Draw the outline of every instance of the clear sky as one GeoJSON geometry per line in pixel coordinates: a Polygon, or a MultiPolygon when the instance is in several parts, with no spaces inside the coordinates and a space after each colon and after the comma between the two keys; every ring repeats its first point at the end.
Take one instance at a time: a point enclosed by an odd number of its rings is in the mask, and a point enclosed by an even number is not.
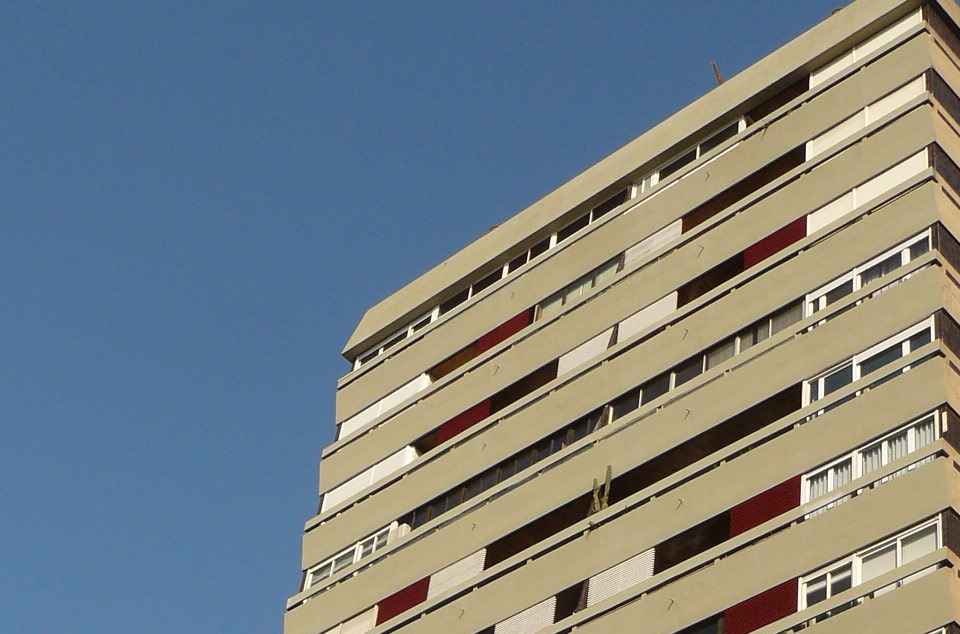
{"type": "Polygon", "coordinates": [[[335,382],[349,367],[338,354],[364,309],[713,87],[712,58],[727,78],[827,16],[843,0],[635,0],[628,2],[32,2],[13,0],[0,3],[0,627],[0,633],[280,633],[285,599],[298,590],[301,527],[316,510],[318,455],[332,438],[335,382]]]}

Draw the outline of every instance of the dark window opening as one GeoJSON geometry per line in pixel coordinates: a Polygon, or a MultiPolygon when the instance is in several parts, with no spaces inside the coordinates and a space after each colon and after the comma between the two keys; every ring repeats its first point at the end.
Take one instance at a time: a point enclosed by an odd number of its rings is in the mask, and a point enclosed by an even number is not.
{"type": "Polygon", "coordinates": [[[684,215],[682,219],[682,233],[686,233],[693,228],[715,216],[738,201],[743,199],[805,162],[805,150],[803,146],[799,146],[733,186],[715,196],[684,215]]]}
{"type": "Polygon", "coordinates": [[[723,615],[717,615],[680,631],[676,634],[724,634],[724,622],[723,615]]]}
{"type": "Polygon", "coordinates": [[[496,412],[519,400],[557,378],[558,361],[554,360],[511,385],[493,396],[491,400],[492,404],[492,412],[496,412]]]}
{"type": "Polygon", "coordinates": [[[469,296],[469,287],[463,289],[439,305],[439,314],[442,315],[448,312],[457,306],[465,302],[469,296]]]}
{"type": "Polygon", "coordinates": [[[531,260],[545,252],[549,249],[550,241],[550,236],[542,240],[531,247],[530,252],[530,258],[531,260]]]}
{"type": "Polygon", "coordinates": [[[677,306],[680,308],[733,278],[744,270],[744,255],[740,253],[719,264],[678,289],[678,297],[677,306]]]}
{"type": "Polygon", "coordinates": [[[700,156],[702,156],[720,145],[725,141],[735,136],[739,130],[739,121],[738,121],[731,124],[702,143],[700,145],[700,156]]]}
{"type": "Polygon", "coordinates": [[[682,532],[659,544],[655,548],[654,575],[659,573],[724,542],[729,538],[729,512],[724,512],[682,532]]]}
{"type": "Polygon", "coordinates": [[[746,115],[748,125],[756,122],[769,115],[787,103],[807,92],[809,80],[807,75],[804,75],[802,79],[788,86],[748,112],[746,115]]]}
{"type": "Polygon", "coordinates": [[[474,283],[472,287],[473,289],[472,293],[475,295],[485,289],[492,285],[503,277],[502,267],[495,270],[477,282],[474,283]]]}
{"type": "Polygon", "coordinates": [[[616,193],[605,201],[601,203],[594,208],[592,213],[594,221],[605,215],[625,202],[629,199],[629,191],[627,188],[616,193]]]}
{"type": "Polygon", "coordinates": [[[585,227],[589,224],[589,214],[585,214],[557,232],[557,241],[558,243],[566,239],[579,230],[585,227]]]}
{"type": "Polygon", "coordinates": [[[685,166],[695,161],[697,157],[696,148],[693,148],[674,160],[670,163],[659,170],[659,181],[662,182],[671,175],[675,173],[685,166]]]}
{"type": "Polygon", "coordinates": [[[434,382],[444,377],[471,360],[478,355],[477,344],[473,343],[452,355],[439,363],[427,371],[427,373],[433,383],[434,382]]]}
{"type": "Polygon", "coordinates": [[[802,403],[802,385],[796,384],[772,396],[716,426],[692,438],[615,478],[611,485],[610,504],[621,501],[724,447],[737,441],[800,408],[802,403]]]}

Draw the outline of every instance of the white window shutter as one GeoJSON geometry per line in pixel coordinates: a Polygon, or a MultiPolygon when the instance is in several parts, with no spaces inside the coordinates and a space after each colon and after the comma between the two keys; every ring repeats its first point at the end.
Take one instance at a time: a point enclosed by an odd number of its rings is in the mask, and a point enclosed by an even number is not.
{"type": "Polygon", "coordinates": [[[591,606],[607,598],[652,576],[654,569],[654,549],[651,548],[639,554],[590,578],[588,585],[587,606],[591,606]]]}
{"type": "Polygon", "coordinates": [[[556,597],[554,596],[529,608],[497,624],[494,629],[494,634],[532,634],[554,623],[556,607],[556,597]]]}
{"type": "Polygon", "coordinates": [[[429,582],[427,598],[432,598],[478,575],[484,570],[486,553],[486,549],[482,549],[456,562],[432,575],[429,582]]]}

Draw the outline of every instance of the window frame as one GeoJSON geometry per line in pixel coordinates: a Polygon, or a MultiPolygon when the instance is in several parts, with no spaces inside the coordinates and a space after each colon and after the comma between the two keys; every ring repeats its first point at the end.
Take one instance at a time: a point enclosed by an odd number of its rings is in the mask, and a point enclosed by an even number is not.
{"type": "MultiPolygon", "coordinates": [[[[925,253],[932,250],[932,231],[930,227],[923,231],[889,249],[854,268],[850,271],[805,295],[804,302],[804,317],[808,317],[824,309],[831,304],[824,302],[828,293],[852,281],[852,288],[849,293],[845,293],[842,297],[852,294],[864,287],[863,281],[863,273],[895,254],[900,254],[901,263],[894,271],[907,265],[916,259],[912,255],[912,247],[926,239],[927,247],[925,253]]],[[[890,273],[883,275],[867,284],[883,279],[890,273]]]]}
{"type": "MultiPolygon", "coordinates": [[[[829,577],[831,573],[849,565],[851,569],[851,586],[843,591],[855,588],[863,583],[862,572],[862,563],[865,558],[887,548],[892,544],[896,544],[896,562],[893,569],[898,569],[904,565],[902,558],[902,544],[904,540],[931,527],[936,525],[936,550],[943,547],[943,525],[939,514],[934,517],[907,529],[896,535],[889,537],[863,548],[852,554],[800,577],[798,581],[798,612],[828,600],[834,596],[830,591],[829,577]],[[826,597],[811,604],[807,600],[809,583],[818,582],[822,578],[827,579],[826,597]]],[[[897,588],[911,581],[923,571],[919,571],[874,591],[874,594],[897,588]]]]}

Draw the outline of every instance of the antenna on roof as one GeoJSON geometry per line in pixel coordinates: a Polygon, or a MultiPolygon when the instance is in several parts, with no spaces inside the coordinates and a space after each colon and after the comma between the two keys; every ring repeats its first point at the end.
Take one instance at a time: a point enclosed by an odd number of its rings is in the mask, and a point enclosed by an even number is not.
{"type": "Polygon", "coordinates": [[[718,85],[722,85],[723,81],[724,81],[720,73],[718,66],[716,62],[712,60],[711,63],[713,70],[715,74],[718,85]]]}

